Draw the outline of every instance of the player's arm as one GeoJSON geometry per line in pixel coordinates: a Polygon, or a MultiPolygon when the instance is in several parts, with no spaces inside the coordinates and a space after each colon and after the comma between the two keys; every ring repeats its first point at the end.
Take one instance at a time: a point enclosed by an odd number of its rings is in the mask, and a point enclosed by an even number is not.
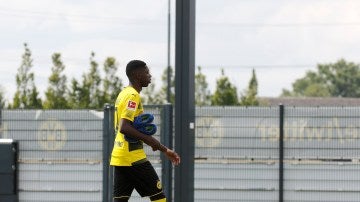
{"type": "Polygon", "coordinates": [[[159,150],[165,154],[173,164],[178,165],[180,162],[180,158],[176,152],[170,149],[163,145],[156,139],[152,136],[150,135],[146,135],[140,132],[136,129],[133,126],[131,121],[126,119],[121,119],[119,128],[121,133],[137,139],[141,140],[147,144],[147,145],[151,146],[154,151],[159,150]]]}
{"type": "Polygon", "coordinates": [[[126,119],[121,119],[120,124],[120,132],[123,134],[125,134],[130,137],[141,140],[153,148],[154,151],[159,150],[163,152],[167,151],[167,147],[163,145],[157,140],[153,137],[149,135],[146,135],[140,132],[135,128],[133,126],[131,121],[126,119]]]}

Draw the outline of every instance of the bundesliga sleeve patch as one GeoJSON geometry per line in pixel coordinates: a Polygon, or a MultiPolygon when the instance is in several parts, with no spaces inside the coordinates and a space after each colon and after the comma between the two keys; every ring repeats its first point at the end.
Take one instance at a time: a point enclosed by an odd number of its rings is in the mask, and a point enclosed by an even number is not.
{"type": "Polygon", "coordinates": [[[129,100],[131,101],[128,102],[127,109],[131,110],[135,110],[136,108],[137,103],[133,101],[129,100]]]}

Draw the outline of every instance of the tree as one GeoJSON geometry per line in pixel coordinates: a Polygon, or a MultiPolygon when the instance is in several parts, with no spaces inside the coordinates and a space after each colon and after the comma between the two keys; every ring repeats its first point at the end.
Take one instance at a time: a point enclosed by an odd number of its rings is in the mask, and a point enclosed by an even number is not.
{"type": "Polygon", "coordinates": [[[155,89],[156,84],[154,79],[152,79],[152,83],[147,87],[142,89],[142,101],[143,103],[148,105],[151,104],[162,104],[163,99],[162,96],[159,96],[159,92],[156,92],[155,89]]]}
{"type": "Polygon", "coordinates": [[[347,62],[343,59],[341,59],[334,64],[322,64],[318,65],[319,75],[323,75],[324,79],[329,86],[329,89],[332,96],[345,97],[360,97],[360,69],[359,64],[355,64],[351,62],[347,62]]]}
{"type": "Polygon", "coordinates": [[[257,106],[259,105],[259,101],[257,99],[258,86],[258,82],[256,76],[255,70],[253,68],[252,72],[252,76],[249,82],[248,88],[245,92],[241,97],[241,100],[240,105],[247,106],[257,106]]]}
{"type": "Polygon", "coordinates": [[[159,91],[155,91],[155,83],[154,79],[152,79],[152,83],[146,88],[142,91],[143,96],[142,96],[144,104],[162,104],[167,103],[168,78],[168,73],[169,71],[170,81],[170,103],[174,104],[175,102],[175,88],[174,75],[172,67],[168,68],[170,69],[166,68],[163,72],[161,77],[162,85],[162,86],[159,91]]]}
{"type": "Polygon", "coordinates": [[[68,90],[68,94],[69,102],[68,103],[70,108],[75,109],[82,109],[86,108],[87,104],[84,100],[83,97],[85,94],[78,81],[74,78],[71,81],[71,86],[69,92],[68,90]]]}
{"type": "Polygon", "coordinates": [[[123,86],[122,81],[117,75],[118,75],[118,65],[116,59],[113,57],[107,57],[104,63],[104,68],[105,76],[103,80],[103,89],[100,106],[101,105],[102,106],[106,103],[114,103],[119,93],[123,86]]]}
{"type": "Polygon", "coordinates": [[[201,68],[202,67],[198,66],[198,71],[196,75],[195,73],[195,104],[198,106],[210,105],[211,103],[211,94],[209,89],[208,88],[208,84],[206,80],[206,76],[201,72],[201,68]]]}
{"type": "Polygon", "coordinates": [[[31,90],[30,96],[29,99],[29,107],[27,108],[32,109],[39,109],[43,108],[42,103],[41,97],[40,99],[39,97],[39,93],[35,85],[31,90]]]}
{"type": "Polygon", "coordinates": [[[5,106],[5,96],[4,95],[5,93],[1,85],[0,86],[0,110],[4,108],[5,106]]]}
{"type": "Polygon", "coordinates": [[[53,67],[51,68],[52,72],[52,73],[48,79],[49,83],[49,85],[45,93],[46,100],[44,102],[44,108],[47,109],[65,109],[69,108],[66,97],[67,88],[66,87],[66,83],[67,77],[63,74],[62,74],[65,68],[65,67],[61,59],[61,54],[59,53],[55,53],[52,55],[52,59],[53,67]]]}
{"type": "Polygon", "coordinates": [[[324,64],[318,64],[317,68],[317,72],[312,71],[308,71],[304,77],[297,80],[292,84],[292,91],[284,89],[282,95],[283,96],[291,96],[326,97],[360,97],[360,69],[359,65],[351,62],[347,62],[343,59],[339,59],[336,63],[324,64]]]}
{"type": "Polygon", "coordinates": [[[170,65],[170,68],[165,68],[161,77],[162,83],[162,87],[159,93],[157,93],[158,100],[162,103],[158,103],[161,104],[163,104],[168,102],[167,98],[168,84],[168,76],[170,76],[170,86],[169,91],[170,89],[169,100],[170,98],[169,102],[173,104],[175,103],[175,87],[174,72],[173,68],[170,65]]]}
{"type": "Polygon", "coordinates": [[[284,89],[283,90],[282,96],[299,97],[307,96],[308,97],[326,97],[330,96],[330,93],[328,88],[324,82],[323,83],[323,78],[320,77],[316,72],[308,71],[306,74],[306,76],[300,79],[297,79],[293,84],[293,89],[292,91],[284,89]]]}
{"type": "Polygon", "coordinates": [[[90,62],[90,71],[84,78],[83,88],[87,89],[89,92],[89,96],[88,98],[90,102],[88,107],[94,109],[98,109],[103,107],[101,102],[100,100],[101,92],[100,88],[101,84],[101,77],[98,70],[98,63],[94,60],[95,54],[94,52],[91,53],[90,62]]]}
{"type": "Polygon", "coordinates": [[[72,79],[70,93],[69,91],[69,95],[71,102],[71,108],[90,109],[97,109],[102,108],[101,103],[101,96],[102,94],[100,88],[101,82],[101,78],[98,69],[98,63],[94,59],[96,53],[92,52],[90,58],[90,68],[89,72],[82,75],[82,80],[80,84],[76,79],[72,79]]]}
{"type": "Polygon", "coordinates": [[[38,97],[39,93],[35,85],[34,78],[34,73],[30,71],[33,65],[32,63],[33,61],[31,57],[31,52],[26,43],[24,43],[25,52],[22,56],[22,62],[19,68],[18,67],[18,72],[16,75],[16,80],[17,88],[13,99],[13,103],[12,108],[21,108],[25,109],[38,108],[42,108],[42,106],[41,99],[38,97]]]}
{"type": "Polygon", "coordinates": [[[239,105],[236,87],[230,82],[228,77],[226,76],[225,75],[223,68],[221,71],[221,76],[216,82],[216,89],[214,94],[212,95],[211,100],[211,105],[229,106],[234,105],[239,105]]]}

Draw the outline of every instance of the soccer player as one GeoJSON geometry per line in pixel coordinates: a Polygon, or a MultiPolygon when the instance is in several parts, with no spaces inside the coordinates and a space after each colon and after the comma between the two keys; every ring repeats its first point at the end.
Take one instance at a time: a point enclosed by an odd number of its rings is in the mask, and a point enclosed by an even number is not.
{"type": "Polygon", "coordinates": [[[180,158],[177,153],[163,145],[151,135],[147,135],[140,132],[133,126],[134,118],[143,113],[143,109],[139,93],[140,93],[143,87],[147,87],[151,82],[151,75],[145,62],[138,60],[131,60],[126,67],[126,74],[129,80],[129,85],[120,92],[115,103],[115,114],[114,118],[116,134],[113,151],[112,150],[110,165],[114,166],[114,185],[113,202],[128,202],[134,188],[143,197],[149,197],[152,202],[166,202],[166,198],[163,192],[161,183],[151,163],[147,160],[146,155],[143,149],[143,142],[151,146],[153,151],[159,150],[164,153],[171,162],[175,165],[180,164],[180,158]],[[134,140],[138,141],[128,141],[129,138],[134,140]]]}

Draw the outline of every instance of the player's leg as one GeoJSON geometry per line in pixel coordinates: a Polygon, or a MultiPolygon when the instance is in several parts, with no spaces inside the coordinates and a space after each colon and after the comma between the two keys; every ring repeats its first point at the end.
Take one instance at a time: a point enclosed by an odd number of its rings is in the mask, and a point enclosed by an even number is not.
{"type": "Polygon", "coordinates": [[[151,163],[147,161],[147,162],[132,166],[134,171],[133,174],[136,175],[136,180],[134,175],[134,184],[135,188],[139,194],[143,197],[149,197],[151,201],[162,202],[166,202],[166,199],[164,194],[163,191],[161,183],[157,174],[151,163]]]}
{"type": "Polygon", "coordinates": [[[166,199],[160,199],[158,200],[154,201],[150,200],[153,202],[166,202],[166,199]]]}
{"type": "Polygon", "coordinates": [[[114,202],[128,202],[129,198],[128,197],[124,198],[115,198],[114,196],[113,201],[114,202]]]}
{"type": "Polygon", "coordinates": [[[113,198],[113,202],[127,202],[129,199],[131,195],[134,188],[134,185],[131,179],[131,174],[129,176],[129,173],[131,173],[130,169],[130,167],[115,166],[114,169],[114,183],[113,198]]]}
{"type": "Polygon", "coordinates": [[[160,193],[156,195],[152,196],[149,197],[152,202],[166,202],[166,198],[163,192],[160,193]]]}

